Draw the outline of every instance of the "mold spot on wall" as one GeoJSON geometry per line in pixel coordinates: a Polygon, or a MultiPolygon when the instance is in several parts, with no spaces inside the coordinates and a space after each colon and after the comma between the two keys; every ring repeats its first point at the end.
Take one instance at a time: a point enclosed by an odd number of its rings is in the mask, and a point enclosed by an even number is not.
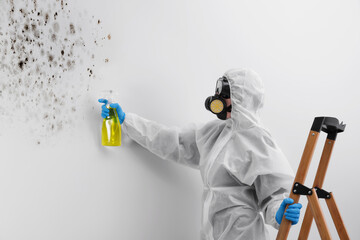
{"type": "Polygon", "coordinates": [[[70,30],[70,34],[75,34],[76,30],[75,32],[75,26],[72,24],[69,25],[70,30]]]}
{"type": "MultiPolygon", "coordinates": [[[[9,0],[0,2],[0,100],[1,104],[0,113],[0,119],[9,122],[22,121],[22,124],[16,123],[32,134],[34,141],[38,144],[48,137],[54,136],[60,131],[69,128],[79,111],[76,106],[77,102],[89,89],[91,81],[95,79],[95,52],[104,37],[98,37],[100,21],[81,13],[66,0],[9,0]]],[[[109,33],[108,40],[112,39],[109,33]]]]}

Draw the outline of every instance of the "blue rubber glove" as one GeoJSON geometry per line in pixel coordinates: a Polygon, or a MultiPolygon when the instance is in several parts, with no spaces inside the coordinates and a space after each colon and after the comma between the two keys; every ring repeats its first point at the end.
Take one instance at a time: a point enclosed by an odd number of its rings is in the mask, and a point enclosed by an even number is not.
{"type": "MultiPolygon", "coordinates": [[[[122,124],[125,118],[125,114],[122,109],[118,103],[112,103],[111,102],[110,107],[116,109],[120,122],[120,124],[122,124]]],[[[108,104],[108,100],[106,99],[100,99],[98,100],[100,103],[104,103],[101,108],[102,108],[101,116],[104,118],[107,118],[105,117],[109,116],[109,109],[105,106],[108,104]]]]}
{"type": "Polygon", "coordinates": [[[299,203],[291,204],[295,201],[294,200],[290,198],[285,198],[287,199],[284,199],[279,208],[276,214],[275,218],[278,224],[281,224],[283,216],[284,214],[286,219],[291,221],[293,226],[294,225],[297,224],[299,220],[300,216],[300,210],[302,207],[303,206],[299,203]],[[288,204],[290,204],[286,211],[285,213],[285,209],[288,204]]]}

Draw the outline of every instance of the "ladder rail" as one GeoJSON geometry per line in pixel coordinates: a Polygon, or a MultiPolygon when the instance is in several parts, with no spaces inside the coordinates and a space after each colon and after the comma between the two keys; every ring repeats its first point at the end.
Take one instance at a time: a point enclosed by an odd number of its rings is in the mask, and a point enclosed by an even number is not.
{"type": "MultiPolygon", "coordinates": [[[[322,188],[329,163],[332,152],[335,142],[335,140],[332,140],[327,137],[324,146],[320,161],[318,167],[316,175],[313,183],[313,187],[315,187],[322,188]]],[[[312,223],[313,217],[311,209],[310,211],[310,206],[308,205],[306,209],[298,239],[304,240],[308,239],[308,237],[312,223]]]]}
{"type": "Polygon", "coordinates": [[[319,200],[315,189],[313,187],[312,191],[312,195],[307,196],[311,211],[314,217],[318,230],[322,240],[331,240],[330,232],[327,225],[325,221],[325,218],[321,208],[319,200]]]}
{"type": "MultiPolygon", "coordinates": [[[[320,132],[313,131],[311,130],[308,136],[308,137],[304,150],[296,175],[294,182],[298,182],[302,184],[304,183],[310,164],[315,148],[318,139],[319,133],[320,132]]],[[[291,225],[291,221],[287,220],[284,215],[277,235],[277,240],[281,240],[286,239],[289,233],[291,225]]],[[[300,195],[295,194],[292,190],[289,197],[293,199],[295,204],[299,201],[300,195]]]]}
{"type": "Polygon", "coordinates": [[[342,218],[340,214],[340,212],[335,201],[334,197],[332,193],[330,193],[330,198],[325,200],[327,205],[333,221],[339,236],[341,240],[349,240],[350,238],[346,229],[342,218]]]}

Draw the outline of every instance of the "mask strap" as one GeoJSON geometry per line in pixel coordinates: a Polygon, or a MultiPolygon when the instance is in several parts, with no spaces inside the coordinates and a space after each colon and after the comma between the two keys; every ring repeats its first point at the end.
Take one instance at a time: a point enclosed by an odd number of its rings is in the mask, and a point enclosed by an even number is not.
{"type": "Polygon", "coordinates": [[[231,112],[232,108],[232,105],[229,105],[226,110],[228,111],[226,112],[231,112]]]}

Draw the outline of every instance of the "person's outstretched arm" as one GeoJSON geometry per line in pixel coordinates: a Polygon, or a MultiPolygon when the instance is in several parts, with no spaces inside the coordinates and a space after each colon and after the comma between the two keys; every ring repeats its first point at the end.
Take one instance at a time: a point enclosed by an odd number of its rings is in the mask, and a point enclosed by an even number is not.
{"type": "Polygon", "coordinates": [[[199,165],[200,155],[196,143],[196,133],[194,125],[185,129],[181,129],[174,127],[167,127],[156,122],[145,119],[133,113],[128,113],[123,125],[128,136],[142,146],[163,159],[167,160],[171,160],[197,169],[199,165]]]}
{"type": "MultiPolygon", "coordinates": [[[[123,131],[132,139],[148,150],[165,160],[170,160],[198,169],[200,157],[196,142],[196,133],[195,126],[190,126],[184,129],[180,129],[175,127],[167,127],[161,124],[146,119],[132,113],[124,113],[119,104],[114,103],[109,106],[116,109],[119,117],[124,116],[121,122],[123,131]]],[[[102,117],[106,117],[107,111],[103,104],[102,109],[102,117]]]]}

